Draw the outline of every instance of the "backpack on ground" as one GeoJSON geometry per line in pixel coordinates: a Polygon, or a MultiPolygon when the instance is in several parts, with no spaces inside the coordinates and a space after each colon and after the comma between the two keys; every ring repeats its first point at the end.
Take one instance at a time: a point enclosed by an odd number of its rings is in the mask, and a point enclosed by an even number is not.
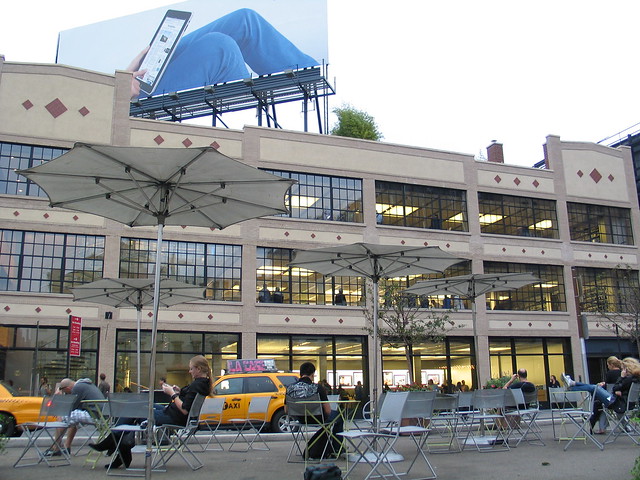
{"type": "Polygon", "coordinates": [[[342,473],[340,469],[335,464],[329,463],[331,464],[326,464],[312,465],[307,467],[304,473],[304,480],[342,480],[342,473]]]}

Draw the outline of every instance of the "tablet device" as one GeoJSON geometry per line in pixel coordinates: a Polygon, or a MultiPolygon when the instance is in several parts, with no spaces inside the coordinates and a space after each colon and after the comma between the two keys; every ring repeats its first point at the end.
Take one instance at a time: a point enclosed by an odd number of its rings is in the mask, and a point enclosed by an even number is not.
{"type": "Polygon", "coordinates": [[[150,43],[150,47],[141,64],[139,70],[148,70],[142,77],[137,77],[140,83],[141,91],[149,95],[154,91],[160,80],[171,58],[180,39],[187,27],[191,17],[191,12],[187,12],[174,10],[168,10],[165,15],[150,43]]]}

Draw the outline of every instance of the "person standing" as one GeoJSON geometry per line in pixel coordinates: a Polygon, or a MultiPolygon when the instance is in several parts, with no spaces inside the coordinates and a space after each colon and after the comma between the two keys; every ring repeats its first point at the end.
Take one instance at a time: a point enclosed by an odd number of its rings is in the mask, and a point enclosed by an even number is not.
{"type": "Polygon", "coordinates": [[[100,391],[104,396],[106,398],[111,388],[110,384],[106,381],[106,375],[102,372],[99,377],[100,381],[98,385],[98,388],[100,391]]]}
{"type": "Polygon", "coordinates": [[[344,289],[340,288],[334,299],[334,305],[346,306],[347,304],[346,296],[344,295],[343,290],[344,289]]]}
{"type": "Polygon", "coordinates": [[[46,396],[50,396],[52,392],[51,387],[46,376],[42,376],[40,384],[38,394],[43,397],[46,396]]]}

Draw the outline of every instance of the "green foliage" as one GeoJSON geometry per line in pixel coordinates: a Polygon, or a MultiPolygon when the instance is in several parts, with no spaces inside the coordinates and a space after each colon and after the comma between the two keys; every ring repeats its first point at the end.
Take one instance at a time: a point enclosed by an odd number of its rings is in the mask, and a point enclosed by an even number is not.
{"type": "MultiPolygon", "coordinates": [[[[412,354],[413,346],[428,342],[441,342],[445,337],[447,332],[456,326],[454,321],[449,318],[449,310],[436,311],[420,307],[420,299],[413,295],[407,295],[402,292],[404,287],[392,284],[387,284],[382,298],[383,304],[378,311],[378,333],[380,340],[394,348],[404,348],[410,378],[408,383],[413,384],[414,380],[413,375],[412,354]]],[[[369,334],[373,334],[373,321],[371,312],[365,308],[365,315],[369,324],[365,329],[369,334]]]]}
{"type": "Polygon", "coordinates": [[[503,377],[489,379],[485,384],[485,388],[490,389],[499,389],[504,387],[507,382],[511,379],[511,376],[501,376],[503,377]]]}
{"type": "MultiPolygon", "coordinates": [[[[1,434],[0,433],[0,454],[5,453],[6,447],[7,441],[8,443],[8,439],[5,435],[1,434]]],[[[6,420],[6,416],[5,415],[0,413],[0,424],[2,423],[6,420]]]]}
{"type": "Polygon", "coordinates": [[[631,470],[632,480],[640,480],[640,456],[636,458],[633,468],[631,470]]]}
{"type": "Polygon", "coordinates": [[[351,106],[347,105],[343,105],[342,107],[336,108],[332,111],[338,116],[338,121],[331,131],[331,135],[341,136],[355,138],[378,141],[383,138],[373,117],[363,111],[358,110],[351,106]]]}

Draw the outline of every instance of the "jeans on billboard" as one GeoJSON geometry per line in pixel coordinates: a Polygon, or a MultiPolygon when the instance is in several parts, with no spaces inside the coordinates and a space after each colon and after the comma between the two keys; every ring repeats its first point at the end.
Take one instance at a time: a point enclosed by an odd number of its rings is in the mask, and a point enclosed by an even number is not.
{"type": "Polygon", "coordinates": [[[159,93],[195,88],[250,77],[247,64],[256,74],[260,75],[317,65],[318,61],[305,54],[261,16],[251,9],[239,9],[220,18],[190,33],[181,39],[156,90],[159,93]]]}

